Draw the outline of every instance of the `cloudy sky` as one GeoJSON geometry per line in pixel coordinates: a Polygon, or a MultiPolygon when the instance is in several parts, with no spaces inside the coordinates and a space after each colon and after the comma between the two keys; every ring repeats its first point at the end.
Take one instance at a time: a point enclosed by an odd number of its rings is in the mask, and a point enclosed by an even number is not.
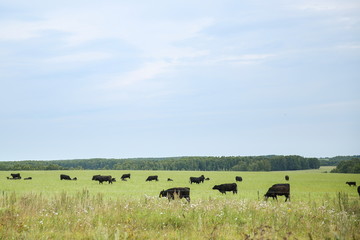
{"type": "Polygon", "coordinates": [[[42,160],[104,157],[109,158],[183,156],[235,156],[277,154],[294,154],[308,157],[321,157],[360,154],[360,4],[358,0],[241,1],[233,0],[211,1],[113,1],[69,0],[56,1],[34,0],[0,0],[0,160],[42,160]]]}

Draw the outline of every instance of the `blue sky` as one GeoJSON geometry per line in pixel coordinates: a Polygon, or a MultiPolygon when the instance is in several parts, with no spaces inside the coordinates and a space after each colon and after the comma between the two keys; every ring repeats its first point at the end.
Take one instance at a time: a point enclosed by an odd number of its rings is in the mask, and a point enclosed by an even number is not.
{"type": "Polygon", "coordinates": [[[100,157],[111,158],[184,156],[234,156],[278,154],[294,154],[309,157],[319,157],[360,154],[360,2],[356,0],[242,1],[66,1],[44,1],[0,0],[0,160],[37,160],[91,158],[100,157]]]}

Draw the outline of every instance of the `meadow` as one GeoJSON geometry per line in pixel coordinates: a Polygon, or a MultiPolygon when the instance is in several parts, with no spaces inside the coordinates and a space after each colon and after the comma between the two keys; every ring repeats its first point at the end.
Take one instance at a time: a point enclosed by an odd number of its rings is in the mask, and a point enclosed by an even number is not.
{"type": "Polygon", "coordinates": [[[355,187],[350,187],[344,183],[352,180],[360,183],[360,174],[329,174],[331,167],[324,167],[317,170],[273,172],[218,172],[162,171],[85,170],[73,171],[20,171],[22,178],[32,176],[33,180],[6,180],[11,172],[0,171],[0,239],[360,239],[360,199],[355,187]],[[264,201],[263,196],[271,185],[278,183],[285,183],[284,175],[290,175],[291,195],[291,202],[284,202],[284,196],[277,201],[272,200],[264,201]],[[165,198],[159,198],[159,191],[173,187],[191,187],[191,204],[187,203],[184,199],[170,202],[165,198]],[[235,176],[242,176],[244,182],[238,182],[238,194],[229,193],[225,195],[211,188],[217,184],[235,182],[235,176]],[[118,180],[112,184],[100,184],[90,179],[96,174],[111,175],[118,180]],[[211,179],[201,184],[189,184],[189,177],[202,175],[211,179]],[[60,181],[59,174],[66,174],[73,178],[77,176],[77,181],[60,181]],[[144,182],[148,175],[159,175],[159,182],[144,182]],[[119,181],[123,173],[131,173],[131,179],[127,181],[119,181]],[[166,178],[172,178],[174,182],[168,182],[166,178]]]}

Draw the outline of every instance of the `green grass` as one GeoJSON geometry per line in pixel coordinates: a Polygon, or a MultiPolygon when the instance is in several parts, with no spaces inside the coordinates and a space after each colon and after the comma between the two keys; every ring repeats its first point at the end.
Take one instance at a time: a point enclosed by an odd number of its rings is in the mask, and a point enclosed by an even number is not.
{"type": "Polygon", "coordinates": [[[360,239],[360,203],[356,188],[347,186],[345,181],[356,181],[360,184],[360,174],[329,174],[331,168],[327,167],[317,170],[276,172],[196,172],[174,171],[43,171],[19,171],[23,177],[31,176],[34,180],[6,180],[11,172],[0,172],[0,239],[247,239],[327,239],[360,239]],[[279,197],[279,202],[271,200],[264,201],[262,197],[271,185],[277,183],[285,183],[284,175],[290,175],[291,193],[291,202],[284,202],[284,197],[279,197]],[[191,204],[187,204],[185,200],[168,202],[167,199],[158,197],[160,190],[173,187],[191,187],[191,204]],[[215,184],[235,182],[235,176],[243,176],[243,182],[238,182],[238,195],[230,193],[224,195],[212,189],[215,184]],[[100,184],[90,179],[97,174],[116,176],[118,181],[113,184],[100,184]],[[211,179],[203,184],[189,184],[189,177],[202,175],[211,179]],[[60,181],[59,174],[66,174],[79,179],[76,181],[60,181]],[[159,182],[144,182],[148,175],[159,175],[159,182]],[[122,173],[131,173],[131,179],[125,182],[119,181],[122,173]],[[175,182],[167,182],[166,178],[172,178],[175,182]]]}
{"type": "Polygon", "coordinates": [[[57,194],[65,191],[70,194],[74,194],[86,188],[92,194],[102,193],[107,197],[123,197],[129,199],[138,199],[145,196],[157,196],[161,190],[173,187],[191,187],[191,198],[195,200],[214,198],[220,198],[249,199],[258,200],[258,193],[261,198],[272,184],[281,183],[285,183],[284,176],[290,175],[291,193],[292,201],[296,201],[306,199],[310,197],[318,198],[328,194],[332,195],[342,192],[349,194],[350,197],[356,197],[357,193],[354,187],[350,187],[345,184],[346,181],[356,181],[360,183],[360,174],[336,174],[324,173],[324,169],[317,170],[296,171],[280,172],[200,172],[178,171],[122,171],[118,170],[54,171],[24,171],[20,172],[23,178],[30,176],[34,179],[29,181],[21,180],[7,180],[5,176],[10,176],[10,172],[0,172],[0,191],[10,192],[14,191],[19,195],[30,192],[41,193],[47,195],[57,194]],[[222,195],[217,191],[211,189],[215,184],[229,183],[233,183],[238,175],[243,177],[243,182],[238,182],[238,194],[233,197],[232,194],[222,195]],[[91,180],[92,176],[97,174],[106,175],[111,175],[117,179],[117,183],[111,184],[106,183],[102,184],[91,180]],[[189,184],[189,176],[199,176],[203,174],[211,179],[203,184],[189,184]],[[60,174],[67,174],[71,177],[77,177],[78,181],[68,181],[59,179],[60,174]],[[159,175],[159,182],[144,182],[148,175],[159,175]],[[131,173],[131,179],[125,182],[119,180],[123,173],[131,173]],[[174,182],[166,182],[167,178],[172,178],[174,182]]]}

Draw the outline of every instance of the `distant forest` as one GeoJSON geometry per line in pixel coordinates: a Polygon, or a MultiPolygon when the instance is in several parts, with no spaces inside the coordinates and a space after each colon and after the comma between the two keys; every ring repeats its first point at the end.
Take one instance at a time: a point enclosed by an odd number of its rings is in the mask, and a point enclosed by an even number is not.
{"type": "Polygon", "coordinates": [[[119,159],[109,159],[101,158],[87,159],[65,160],[39,161],[14,161],[0,162],[0,170],[61,170],[71,170],[80,169],[97,170],[101,169],[116,170],[178,170],[213,171],[277,171],[290,170],[317,169],[321,166],[318,158],[306,158],[296,155],[286,156],[272,155],[270,156],[246,156],[200,157],[180,157],[158,158],[141,158],[119,159]]]}
{"type": "Polygon", "coordinates": [[[98,170],[102,169],[107,170],[175,170],[216,171],[279,171],[292,170],[317,169],[321,166],[336,165],[345,160],[360,159],[360,156],[346,156],[330,158],[306,158],[295,155],[286,156],[278,155],[271,155],[269,156],[247,156],[197,157],[179,157],[157,158],[144,158],[112,159],[101,158],[87,159],[63,160],[41,161],[10,161],[0,162],[0,170],[4,171],[8,170],[12,171],[19,170],[98,170]]]}
{"type": "Polygon", "coordinates": [[[319,158],[321,167],[322,166],[338,166],[339,163],[343,161],[346,161],[354,159],[360,159],[360,155],[355,155],[353,156],[338,156],[330,158],[319,158]]]}
{"type": "Polygon", "coordinates": [[[349,160],[342,161],[338,164],[336,168],[331,171],[333,173],[360,173],[360,158],[351,158],[353,159],[349,160]]]}

